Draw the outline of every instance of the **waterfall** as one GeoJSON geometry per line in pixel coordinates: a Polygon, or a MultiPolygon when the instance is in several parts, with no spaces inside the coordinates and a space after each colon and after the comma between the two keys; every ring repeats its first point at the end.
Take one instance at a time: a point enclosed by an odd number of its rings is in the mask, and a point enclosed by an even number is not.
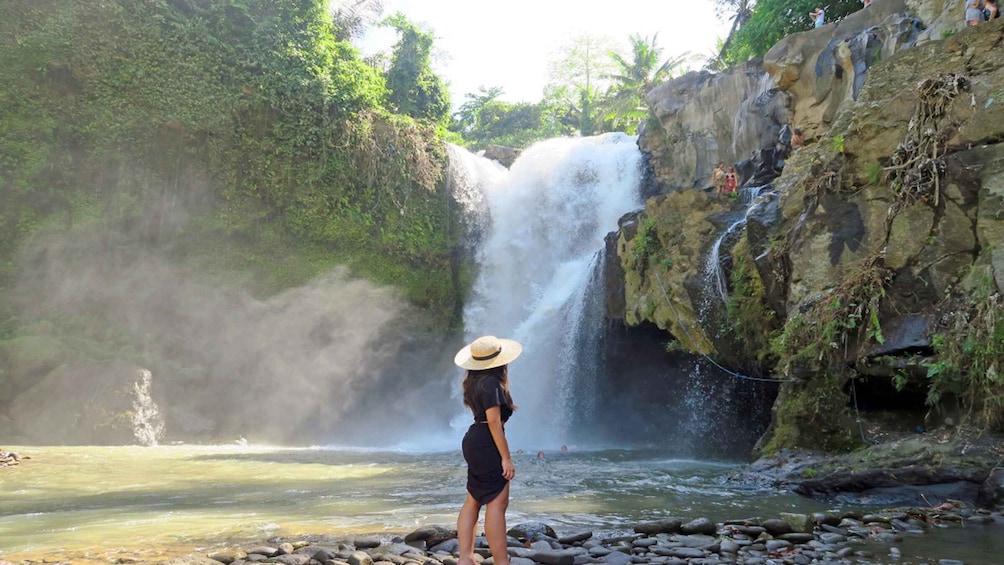
{"type": "Polygon", "coordinates": [[[134,437],[143,446],[156,446],[164,431],[164,422],[158,406],[153,400],[150,393],[150,387],[152,383],[152,372],[146,369],[139,369],[139,379],[133,386],[132,422],[134,437]]]}
{"type": "Polygon", "coordinates": [[[519,411],[506,428],[513,449],[555,447],[566,440],[572,410],[581,396],[570,384],[579,377],[573,360],[595,348],[597,341],[582,334],[596,331],[595,324],[582,318],[590,301],[589,290],[606,233],[617,229],[617,220],[625,213],[640,208],[641,155],[634,137],[618,133],[593,137],[552,139],[527,148],[508,173],[484,182],[484,203],[491,219],[475,257],[480,270],[463,316],[469,340],[484,334],[516,339],[524,345],[524,354],[511,366],[510,387],[519,411]]]}
{"type": "Polygon", "coordinates": [[[745,225],[750,214],[759,203],[758,198],[770,185],[753,187],[743,187],[738,192],[738,200],[743,207],[741,213],[735,216],[723,233],[716,239],[709,252],[705,266],[704,273],[709,286],[723,303],[727,301],[728,295],[728,285],[726,277],[726,269],[721,252],[723,245],[730,249],[735,243],[745,225]]]}

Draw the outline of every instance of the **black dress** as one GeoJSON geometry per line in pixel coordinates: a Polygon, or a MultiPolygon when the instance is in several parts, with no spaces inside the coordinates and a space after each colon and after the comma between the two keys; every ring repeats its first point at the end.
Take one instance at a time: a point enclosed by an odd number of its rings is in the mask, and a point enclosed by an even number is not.
{"type": "Polygon", "coordinates": [[[481,375],[472,385],[472,409],[475,421],[469,428],[462,442],[463,454],[468,466],[467,490],[479,504],[484,505],[494,500],[507,484],[508,480],[503,477],[500,454],[492,436],[487,421],[486,412],[490,407],[499,406],[503,425],[513,413],[506,399],[506,395],[498,378],[492,375],[481,375]]]}

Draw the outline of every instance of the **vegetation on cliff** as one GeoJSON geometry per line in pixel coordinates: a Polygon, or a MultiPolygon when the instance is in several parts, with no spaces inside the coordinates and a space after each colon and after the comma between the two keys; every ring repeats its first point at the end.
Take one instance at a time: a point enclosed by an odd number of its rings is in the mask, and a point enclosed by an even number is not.
{"type": "Polygon", "coordinates": [[[754,58],[761,57],[780,40],[792,33],[813,28],[813,20],[808,14],[820,5],[826,6],[826,22],[836,21],[862,8],[861,0],[838,0],[822,4],[815,0],[757,0],[750,9],[748,0],[717,0],[723,12],[730,15],[735,14],[735,20],[732,32],[723,45],[717,63],[722,68],[737,65],[754,58]]]}
{"type": "MultiPolygon", "coordinates": [[[[249,383],[263,365],[284,380],[269,396],[315,396],[327,404],[337,397],[316,387],[355,375],[318,358],[287,359],[301,342],[312,342],[312,352],[367,339],[392,318],[395,331],[437,336],[458,327],[470,274],[461,259],[463,228],[444,180],[446,148],[440,139],[449,104],[443,84],[428,70],[431,35],[396,17],[390,22],[401,33],[387,74],[366,63],[347,41],[359,21],[332,19],[327,1],[219,0],[14,0],[0,4],[0,310],[0,429],[11,431],[15,405],[33,405],[20,420],[48,417],[51,433],[59,434],[57,392],[71,385],[83,399],[72,410],[107,409],[123,392],[109,383],[129,380],[138,366],[153,370],[160,396],[180,400],[197,414],[175,414],[192,433],[246,430],[266,418],[219,412],[212,395],[262,395],[249,383]],[[311,330],[281,325],[283,312],[315,301],[311,330]],[[332,317],[326,310],[343,301],[349,305],[332,317]],[[252,346],[261,331],[273,336],[252,346]]],[[[91,412],[80,420],[81,434],[103,433],[99,426],[114,427],[128,414],[91,412]]],[[[337,411],[328,404],[322,411],[300,410],[318,433],[337,411]]],[[[301,420],[287,418],[271,438],[295,437],[301,420]]],[[[349,398],[347,385],[336,396],[349,398]]]]}
{"type": "Polygon", "coordinates": [[[15,324],[8,295],[17,270],[17,252],[33,234],[76,231],[95,224],[127,232],[137,246],[180,245],[186,257],[207,256],[199,264],[213,269],[251,271],[256,293],[268,294],[301,283],[344,261],[360,274],[404,289],[410,299],[431,309],[445,326],[456,315],[458,292],[450,273],[451,238],[456,236],[447,193],[442,187],[444,148],[436,141],[435,128],[445,117],[449,102],[439,81],[428,69],[429,36],[399,18],[392,21],[402,35],[387,79],[361,60],[353,47],[337,38],[340,24],[329,17],[326,2],[158,0],[154,2],[6,1],[0,9],[0,74],[0,130],[0,187],[5,205],[0,212],[0,286],[3,305],[0,326],[9,337],[15,324]],[[184,209],[184,223],[167,221],[184,209]]]}

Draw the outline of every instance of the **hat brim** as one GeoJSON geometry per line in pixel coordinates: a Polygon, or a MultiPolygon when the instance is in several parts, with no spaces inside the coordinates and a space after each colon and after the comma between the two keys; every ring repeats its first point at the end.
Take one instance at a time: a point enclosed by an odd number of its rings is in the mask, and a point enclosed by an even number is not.
{"type": "Polygon", "coordinates": [[[520,343],[510,339],[498,338],[501,348],[500,354],[490,359],[484,360],[477,360],[472,357],[470,344],[461,349],[456,355],[454,361],[456,365],[462,368],[470,370],[481,370],[493,368],[508,364],[517,358],[522,353],[522,347],[520,343]]]}

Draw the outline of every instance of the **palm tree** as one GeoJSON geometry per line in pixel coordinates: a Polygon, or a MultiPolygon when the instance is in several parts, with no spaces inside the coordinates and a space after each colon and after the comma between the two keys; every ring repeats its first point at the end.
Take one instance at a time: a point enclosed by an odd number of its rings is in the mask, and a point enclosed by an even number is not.
{"type": "Polygon", "coordinates": [[[644,38],[638,35],[630,35],[631,47],[631,60],[626,59],[618,53],[612,51],[609,55],[617,65],[619,72],[608,77],[614,81],[607,100],[608,108],[605,119],[613,121],[615,125],[620,126],[628,133],[632,133],[638,122],[649,114],[645,98],[648,92],[656,85],[672,77],[674,73],[691,55],[687,52],[659,63],[663,49],[657,47],[657,34],[649,38],[644,38]]]}
{"type": "Polygon", "coordinates": [[[729,6],[735,6],[736,14],[732,18],[732,26],[726,40],[723,42],[717,58],[719,62],[723,60],[726,52],[730,46],[735,33],[749,20],[752,14],[752,9],[750,5],[750,0],[719,0],[719,5],[724,7],[729,6]]]}
{"type": "Polygon", "coordinates": [[[383,12],[383,0],[336,0],[333,4],[334,8],[332,14],[336,29],[336,38],[341,41],[349,41],[359,37],[364,33],[366,25],[376,20],[383,12]]]}

